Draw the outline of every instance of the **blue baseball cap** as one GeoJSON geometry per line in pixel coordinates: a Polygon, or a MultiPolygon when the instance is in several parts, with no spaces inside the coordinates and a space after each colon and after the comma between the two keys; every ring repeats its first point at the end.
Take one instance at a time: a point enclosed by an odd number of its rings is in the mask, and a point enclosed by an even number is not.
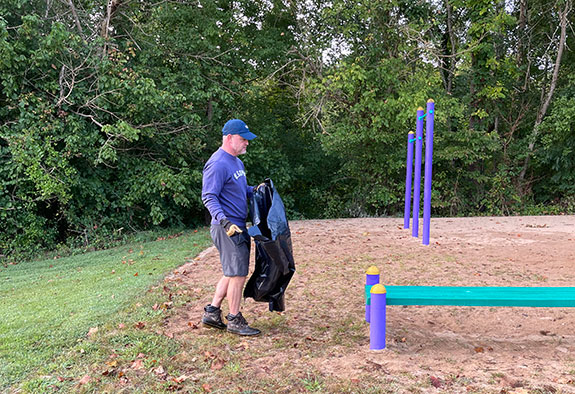
{"type": "Polygon", "coordinates": [[[227,121],[224,126],[221,133],[225,136],[226,135],[235,134],[239,135],[247,140],[252,140],[258,136],[249,131],[249,129],[245,122],[239,119],[232,119],[227,121]]]}

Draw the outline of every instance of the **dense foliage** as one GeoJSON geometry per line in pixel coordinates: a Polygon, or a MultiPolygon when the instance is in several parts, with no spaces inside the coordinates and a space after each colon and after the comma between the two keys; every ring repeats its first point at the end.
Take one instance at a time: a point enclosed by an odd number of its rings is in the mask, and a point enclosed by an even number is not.
{"type": "Polygon", "coordinates": [[[205,221],[200,195],[202,165],[220,143],[222,123],[235,116],[244,119],[259,138],[252,142],[244,159],[252,185],[270,176],[282,194],[292,217],[311,218],[398,214],[403,206],[406,133],[414,128],[416,109],[432,97],[436,103],[433,209],[434,215],[509,214],[575,212],[575,81],[572,0],[529,2],[522,0],[431,0],[416,2],[399,0],[321,1],[285,0],[191,1],[71,0],[67,2],[4,0],[0,8],[0,255],[7,256],[53,248],[60,244],[94,246],[132,231],[159,226],[187,226],[205,221]]]}

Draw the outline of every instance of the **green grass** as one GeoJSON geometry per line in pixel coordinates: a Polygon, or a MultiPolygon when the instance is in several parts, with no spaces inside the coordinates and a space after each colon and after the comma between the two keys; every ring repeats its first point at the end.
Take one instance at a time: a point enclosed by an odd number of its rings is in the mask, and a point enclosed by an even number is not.
{"type": "MultiPolygon", "coordinates": [[[[128,315],[135,317],[140,313],[137,301],[142,304],[148,290],[161,281],[170,270],[184,263],[187,258],[193,257],[210,244],[208,232],[204,229],[197,232],[189,232],[173,238],[151,242],[129,244],[121,247],[58,259],[22,263],[0,268],[0,392],[22,382],[26,391],[42,391],[41,382],[25,379],[41,371],[49,374],[51,369],[66,368],[64,355],[80,343],[85,349],[76,349],[82,355],[98,351],[98,347],[90,348],[90,342],[84,342],[90,328],[109,325],[118,320],[118,313],[133,309],[128,315]]],[[[138,338],[128,338],[138,334],[132,332],[116,338],[134,352],[144,351],[149,353],[154,341],[146,338],[142,349],[137,348],[138,338]]],[[[144,312],[149,315],[151,307],[144,312]]],[[[156,314],[163,313],[159,309],[156,314]]]]}

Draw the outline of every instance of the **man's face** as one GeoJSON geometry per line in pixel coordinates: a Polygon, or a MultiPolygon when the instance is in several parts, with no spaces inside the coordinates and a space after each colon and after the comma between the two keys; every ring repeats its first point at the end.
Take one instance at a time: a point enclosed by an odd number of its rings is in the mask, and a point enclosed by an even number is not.
{"type": "Polygon", "coordinates": [[[247,146],[249,145],[249,141],[239,135],[231,135],[231,138],[230,145],[236,156],[247,153],[246,152],[247,146]]]}

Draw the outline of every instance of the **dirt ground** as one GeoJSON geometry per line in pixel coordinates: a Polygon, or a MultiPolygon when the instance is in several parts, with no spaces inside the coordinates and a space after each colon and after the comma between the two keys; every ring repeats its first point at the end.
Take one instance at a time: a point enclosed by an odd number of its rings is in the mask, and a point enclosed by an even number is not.
{"type": "MultiPolygon", "coordinates": [[[[285,358],[290,359],[290,368],[315,371],[327,379],[362,381],[374,373],[397,385],[397,392],[410,392],[417,385],[417,391],[432,392],[442,391],[455,392],[478,391],[514,393],[541,392],[575,392],[575,308],[538,308],[423,306],[389,306],[387,313],[387,350],[369,351],[369,325],[363,321],[365,269],[374,264],[381,270],[381,283],[391,285],[526,286],[575,286],[575,216],[435,218],[431,220],[431,244],[423,246],[420,238],[412,238],[410,229],[403,229],[403,219],[390,218],[296,221],[290,222],[296,267],[296,272],[286,292],[287,311],[282,314],[281,328],[265,304],[248,300],[243,303],[243,312],[253,326],[263,328],[262,337],[248,340],[255,346],[274,350],[262,353],[247,367],[256,377],[260,372],[270,374],[286,367],[285,358]],[[277,346],[279,338],[284,345],[277,346]]],[[[190,330],[188,322],[200,323],[203,305],[210,301],[212,291],[220,273],[217,251],[210,247],[199,257],[179,269],[180,276],[172,279],[185,283],[200,295],[188,308],[177,311],[166,327],[170,335],[187,340],[210,334],[208,329],[190,330]]]]}

